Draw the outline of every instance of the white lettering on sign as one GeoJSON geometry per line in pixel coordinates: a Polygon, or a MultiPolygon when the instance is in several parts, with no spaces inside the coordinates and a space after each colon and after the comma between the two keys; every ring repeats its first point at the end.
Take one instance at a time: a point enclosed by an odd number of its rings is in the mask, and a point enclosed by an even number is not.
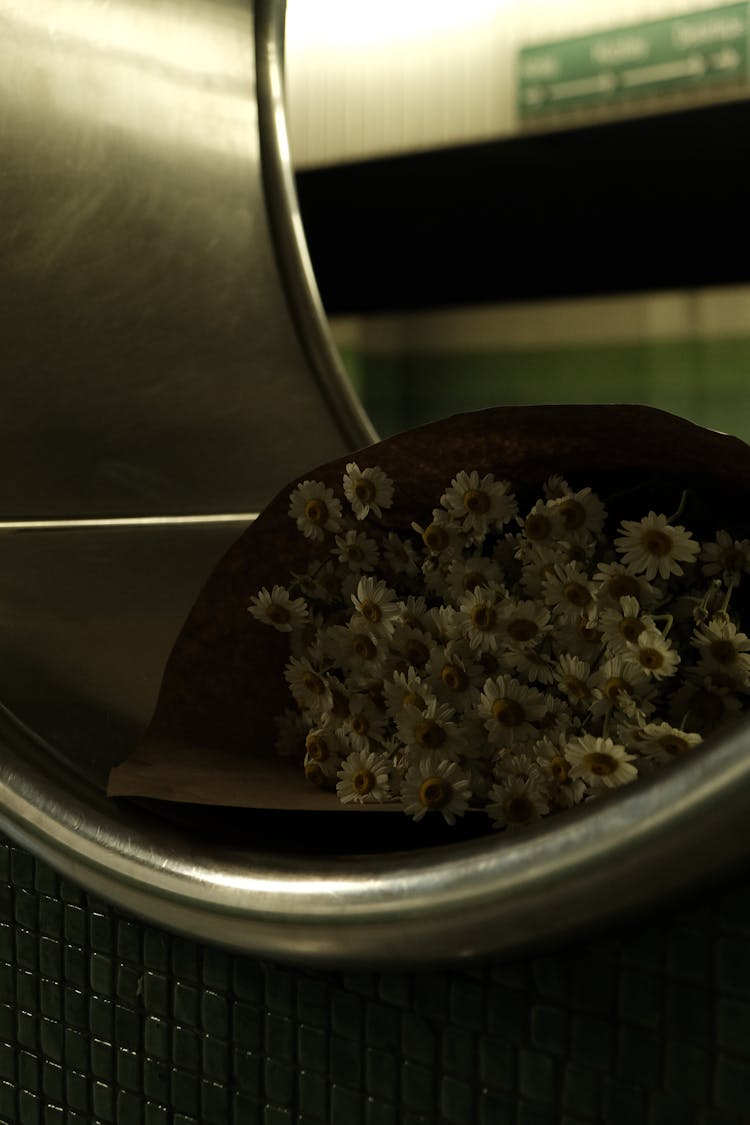
{"type": "Polygon", "coordinates": [[[560,59],[551,54],[539,54],[523,59],[522,64],[523,78],[534,81],[555,79],[560,73],[560,59]]]}
{"type": "Polygon", "coordinates": [[[682,49],[690,48],[700,44],[725,42],[742,37],[745,33],[745,23],[741,17],[728,15],[723,16],[715,15],[701,20],[687,21],[675,21],[672,30],[672,38],[675,46],[682,49]]]}
{"type": "Polygon", "coordinates": [[[626,63],[638,62],[647,58],[650,52],[650,45],[647,39],[643,36],[631,34],[600,40],[594,43],[590,49],[590,56],[594,62],[603,67],[626,63]]]}

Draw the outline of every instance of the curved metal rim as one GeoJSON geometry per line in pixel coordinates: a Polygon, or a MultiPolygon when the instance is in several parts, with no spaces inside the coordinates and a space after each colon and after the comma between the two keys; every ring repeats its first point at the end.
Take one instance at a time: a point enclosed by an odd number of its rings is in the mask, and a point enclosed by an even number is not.
{"type": "Polygon", "coordinates": [[[544,944],[685,890],[742,858],[748,849],[743,829],[750,806],[750,760],[745,752],[744,724],[686,762],[608,799],[551,819],[537,830],[517,837],[491,838],[409,854],[323,859],[201,851],[180,833],[132,808],[124,810],[92,787],[84,791],[52,758],[53,752],[6,714],[0,725],[4,765],[0,787],[0,824],[11,837],[88,889],[153,922],[243,952],[314,964],[420,964],[517,951],[544,944]]]}
{"type": "Polygon", "coordinates": [[[262,175],[269,226],[273,240],[282,283],[286,292],[290,311],[312,372],[325,399],[330,414],[336,419],[352,448],[372,444],[378,436],[353,390],[330,334],[308,250],[292,172],[284,100],[283,64],[285,0],[255,0],[255,27],[258,124],[262,175]]]}

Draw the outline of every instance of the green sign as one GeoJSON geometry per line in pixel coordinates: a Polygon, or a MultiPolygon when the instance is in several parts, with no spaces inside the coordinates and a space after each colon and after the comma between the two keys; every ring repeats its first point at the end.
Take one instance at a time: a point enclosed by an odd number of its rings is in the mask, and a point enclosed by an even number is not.
{"type": "Polygon", "coordinates": [[[523,48],[519,60],[519,111],[522,119],[593,105],[619,104],[636,96],[748,79],[748,39],[750,32],[750,3],[742,2],[603,32],[583,37],[523,48]]]}

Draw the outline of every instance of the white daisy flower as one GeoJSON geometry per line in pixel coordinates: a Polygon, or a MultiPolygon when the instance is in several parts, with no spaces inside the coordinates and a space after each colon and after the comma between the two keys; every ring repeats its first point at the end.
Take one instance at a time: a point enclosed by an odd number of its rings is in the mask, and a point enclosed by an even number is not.
{"type": "Polygon", "coordinates": [[[686,675],[690,677],[673,695],[670,700],[669,714],[674,724],[687,726],[704,734],[717,729],[730,720],[737,718],[741,711],[741,703],[736,694],[723,685],[716,685],[709,676],[701,676],[694,670],[688,670],[686,675]]]}
{"type": "Polygon", "coordinates": [[[598,626],[608,649],[613,653],[624,652],[630,644],[636,644],[642,632],[655,628],[653,618],[643,614],[637,598],[630,596],[624,596],[619,599],[619,606],[601,610],[599,615],[598,626]]]}
{"type": "Polygon", "coordinates": [[[337,795],[342,804],[382,803],[390,799],[391,795],[389,783],[390,775],[390,768],[388,760],[384,754],[372,751],[355,750],[349,754],[342,763],[338,772],[337,795]]]}
{"type": "Polygon", "coordinates": [[[311,760],[306,754],[304,762],[304,774],[307,781],[315,787],[321,789],[333,789],[338,769],[338,760],[332,758],[322,761],[311,760]]]}
{"type": "Polygon", "coordinates": [[[322,648],[331,663],[342,669],[348,675],[355,674],[362,678],[372,678],[381,675],[387,655],[383,638],[362,628],[357,629],[347,626],[333,626],[321,631],[320,635],[322,648]]]}
{"type": "Polygon", "coordinates": [[[576,563],[556,564],[553,571],[543,582],[544,600],[561,620],[574,624],[583,616],[591,616],[594,609],[593,593],[594,589],[593,584],[576,563]]]}
{"type": "Polygon", "coordinates": [[[654,694],[654,689],[650,686],[648,678],[640,667],[629,663],[621,653],[602,662],[593,674],[590,681],[594,699],[590,706],[591,712],[595,718],[601,718],[615,709],[630,710],[630,702],[634,703],[641,709],[648,706],[654,694]]]}
{"type": "Polygon", "coordinates": [[[546,481],[543,486],[543,491],[547,499],[554,500],[562,498],[572,492],[571,488],[567,481],[559,474],[552,474],[546,481]]]}
{"type": "Polygon", "coordinates": [[[665,515],[650,511],[648,515],[639,521],[623,520],[620,529],[621,535],[614,540],[616,549],[621,553],[623,561],[637,574],[643,573],[648,582],[657,575],[666,580],[672,575],[681,575],[685,572],[680,564],[694,562],[701,546],[693,540],[692,535],[683,525],[672,526],[665,515]]]}
{"type": "Polygon", "coordinates": [[[398,603],[399,608],[398,623],[405,626],[429,632],[433,621],[432,614],[428,609],[426,599],[422,596],[409,596],[398,603]]]}
{"type": "Polygon", "coordinates": [[[446,645],[436,645],[431,650],[427,669],[431,686],[440,700],[458,708],[464,710],[478,703],[480,693],[476,682],[480,677],[484,679],[482,666],[474,658],[471,650],[464,642],[450,642],[446,645]]]}
{"type": "Polygon", "coordinates": [[[459,622],[472,650],[482,652],[496,650],[502,626],[497,599],[497,592],[485,587],[479,587],[461,599],[459,610],[459,622]]]}
{"type": "Polygon", "coordinates": [[[627,663],[639,667],[650,679],[659,680],[674,675],[680,662],[679,653],[672,647],[672,643],[656,628],[648,628],[639,634],[636,641],[628,644],[623,655],[627,663]]]}
{"type": "Polygon", "coordinates": [[[295,701],[303,708],[316,715],[330,710],[332,706],[331,684],[328,677],[315,669],[308,659],[292,657],[285,668],[285,677],[295,701]]]}
{"type": "Polygon", "coordinates": [[[571,767],[569,776],[573,779],[580,778],[594,791],[619,787],[632,782],[637,778],[637,769],[631,764],[635,756],[628,754],[623,745],[616,744],[610,739],[586,734],[572,739],[565,747],[565,755],[571,767]]]}
{"type": "Polygon", "coordinates": [[[483,539],[491,525],[496,529],[501,528],[513,518],[517,510],[517,504],[508,482],[496,480],[493,474],[487,473],[480,480],[479,473],[475,470],[470,473],[463,471],[459,472],[441,498],[440,503],[460,524],[464,532],[479,540],[483,539]]]}
{"type": "Polygon", "coordinates": [[[653,758],[663,764],[681,756],[702,743],[702,736],[694,732],[688,732],[662,721],[649,723],[632,729],[628,736],[628,745],[639,753],[653,758]]]}
{"type": "Polygon", "coordinates": [[[425,669],[429,659],[431,647],[434,643],[434,639],[428,632],[405,625],[397,625],[389,642],[392,670],[406,672],[410,666],[416,669],[425,669]]]}
{"type": "Polygon", "coordinates": [[[702,664],[706,671],[724,672],[745,680],[750,672],[750,638],[743,632],[739,631],[726,614],[716,614],[709,622],[700,626],[694,631],[691,643],[700,650],[702,664]]]}
{"type": "Polygon", "coordinates": [[[292,599],[287,588],[275,584],[270,592],[264,586],[257,595],[251,597],[251,604],[248,609],[252,616],[262,622],[270,625],[280,632],[289,632],[303,627],[309,619],[309,611],[303,598],[292,599]]]}
{"type": "Polygon", "coordinates": [[[420,536],[424,546],[430,554],[439,556],[450,549],[453,554],[459,554],[464,544],[461,538],[459,530],[452,520],[451,514],[439,509],[434,509],[432,515],[432,521],[424,527],[413,521],[410,527],[420,536]]]}
{"type": "Polygon", "coordinates": [[[447,575],[446,582],[447,591],[451,599],[458,603],[466,593],[471,593],[478,587],[500,590],[504,590],[502,573],[497,563],[493,558],[478,555],[474,555],[467,558],[453,560],[450,564],[447,575]]]}
{"type": "Polygon", "coordinates": [[[499,661],[501,668],[515,674],[530,683],[537,683],[547,685],[554,683],[554,663],[552,658],[545,650],[528,647],[509,648],[500,654],[499,661]]]}
{"type": "Polygon", "coordinates": [[[455,711],[451,705],[440,703],[433,697],[422,710],[402,708],[396,719],[399,738],[410,750],[421,754],[433,752],[437,752],[444,758],[454,760],[465,749],[460,730],[455,720],[455,711]]]}
{"type": "Polygon", "coordinates": [[[603,643],[603,639],[595,621],[583,615],[576,622],[569,624],[563,624],[552,634],[552,644],[556,654],[560,655],[566,653],[571,654],[590,664],[595,663],[601,654],[603,643]]]}
{"type": "Polygon", "coordinates": [[[317,726],[307,731],[304,744],[307,760],[322,763],[332,761],[338,764],[344,756],[349,753],[349,749],[344,742],[332,722],[327,721],[321,726],[317,726]]]}
{"type": "Polygon", "coordinates": [[[414,579],[419,573],[419,558],[417,550],[413,542],[409,539],[402,538],[394,532],[388,532],[381,545],[383,559],[392,572],[399,575],[414,579]]]}
{"type": "Polygon", "coordinates": [[[702,573],[709,577],[720,576],[725,584],[734,586],[739,584],[742,573],[750,573],[750,540],[734,540],[726,530],[718,530],[714,542],[703,543],[699,559],[703,562],[702,573]]]}
{"type": "Polygon", "coordinates": [[[574,537],[570,540],[576,542],[581,535],[597,536],[601,533],[607,514],[606,510],[600,499],[590,488],[586,487],[576,492],[568,492],[564,497],[552,502],[568,537],[574,537]]]}
{"type": "Polygon", "coordinates": [[[563,525],[555,504],[539,499],[534,504],[524,519],[518,518],[517,522],[522,530],[519,546],[522,555],[530,545],[537,547],[552,547],[561,537],[563,525]]]}
{"type": "Polygon", "coordinates": [[[356,593],[351,598],[356,615],[352,619],[352,628],[357,629],[361,627],[374,634],[390,637],[394,633],[395,624],[402,613],[395,592],[386,585],[385,581],[366,576],[359,579],[356,593]]]}
{"type": "Polygon", "coordinates": [[[546,712],[546,699],[537,689],[523,685],[509,676],[502,675],[485,681],[477,712],[483,720],[491,744],[495,746],[508,747],[533,740],[540,734],[536,725],[546,712]]]}
{"type": "Polygon", "coordinates": [[[278,754],[284,757],[294,757],[302,759],[305,752],[305,740],[308,727],[308,723],[298,709],[293,710],[289,708],[284,710],[283,714],[275,718],[276,736],[275,747],[278,754]]]}
{"type": "Polygon", "coordinates": [[[419,822],[428,812],[440,812],[447,824],[454,825],[457,816],[463,815],[468,807],[471,791],[467,776],[458,764],[441,758],[439,754],[427,754],[409,768],[402,783],[401,794],[406,813],[419,822]]]}
{"type": "Polygon", "coordinates": [[[592,689],[590,684],[591,672],[589,663],[570,653],[564,653],[557,660],[556,680],[559,690],[563,692],[573,707],[580,708],[588,704],[592,697],[592,689]]]}
{"type": "Polygon", "coordinates": [[[428,621],[427,630],[441,645],[446,645],[457,639],[460,634],[460,623],[457,610],[452,606],[441,605],[431,608],[428,612],[428,621]]]}
{"type": "Polygon", "coordinates": [[[372,742],[378,744],[384,736],[386,725],[386,716],[380,711],[366,694],[354,694],[349,697],[348,703],[349,709],[340,729],[344,737],[355,750],[370,751],[372,742]]]}
{"type": "Polygon", "coordinates": [[[636,599],[644,610],[651,611],[657,606],[661,596],[658,590],[641,575],[636,575],[624,563],[614,562],[599,562],[593,576],[596,602],[601,611],[608,608],[620,608],[620,602],[622,597],[631,597],[636,599]]]}
{"type": "Polygon", "coordinates": [[[342,512],[340,501],[335,498],[333,491],[325,486],[322,482],[307,480],[297,486],[290,496],[289,514],[296,522],[298,528],[307,537],[317,541],[323,541],[325,531],[335,532],[339,530],[342,512]]]}
{"type": "Polygon", "coordinates": [[[502,642],[514,648],[524,649],[538,644],[551,629],[550,610],[536,601],[528,600],[517,601],[509,598],[505,600],[500,608],[500,619],[502,626],[502,642]]]}
{"type": "Polygon", "coordinates": [[[503,781],[492,786],[487,807],[487,811],[493,821],[493,829],[516,829],[536,822],[549,813],[548,795],[543,790],[536,779],[510,775],[503,781]]]}
{"type": "Polygon", "coordinates": [[[354,571],[372,571],[376,565],[379,557],[378,546],[375,540],[369,537],[363,532],[355,530],[350,530],[341,535],[336,536],[336,555],[339,561],[347,565],[354,571]]]}
{"type": "Polygon", "coordinates": [[[383,689],[388,711],[392,718],[397,721],[403,709],[408,708],[423,712],[430,701],[435,698],[430,686],[417,672],[412,666],[405,673],[397,671],[393,673],[392,679],[383,681],[383,689]]]}
{"type": "Polygon", "coordinates": [[[344,492],[352,507],[354,514],[358,520],[364,520],[372,511],[379,520],[382,516],[382,509],[392,507],[394,487],[391,479],[378,467],[368,467],[362,470],[354,461],[347,464],[343,479],[344,492]]]}

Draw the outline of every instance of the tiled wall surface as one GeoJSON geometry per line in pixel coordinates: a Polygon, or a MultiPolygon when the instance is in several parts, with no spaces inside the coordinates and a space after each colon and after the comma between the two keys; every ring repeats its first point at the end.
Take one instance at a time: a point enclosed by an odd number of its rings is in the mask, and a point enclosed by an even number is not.
{"type": "Polygon", "coordinates": [[[94,901],[5,839],[0,837],[0,1123],[8,1125],[569,1125],[747,1125],[750,1096],[750,882],[745,875],[599,937],[587,935],[565,947],[500,963],[403,973],[318,971],[249,959],[163,932],[94,901]]]}

